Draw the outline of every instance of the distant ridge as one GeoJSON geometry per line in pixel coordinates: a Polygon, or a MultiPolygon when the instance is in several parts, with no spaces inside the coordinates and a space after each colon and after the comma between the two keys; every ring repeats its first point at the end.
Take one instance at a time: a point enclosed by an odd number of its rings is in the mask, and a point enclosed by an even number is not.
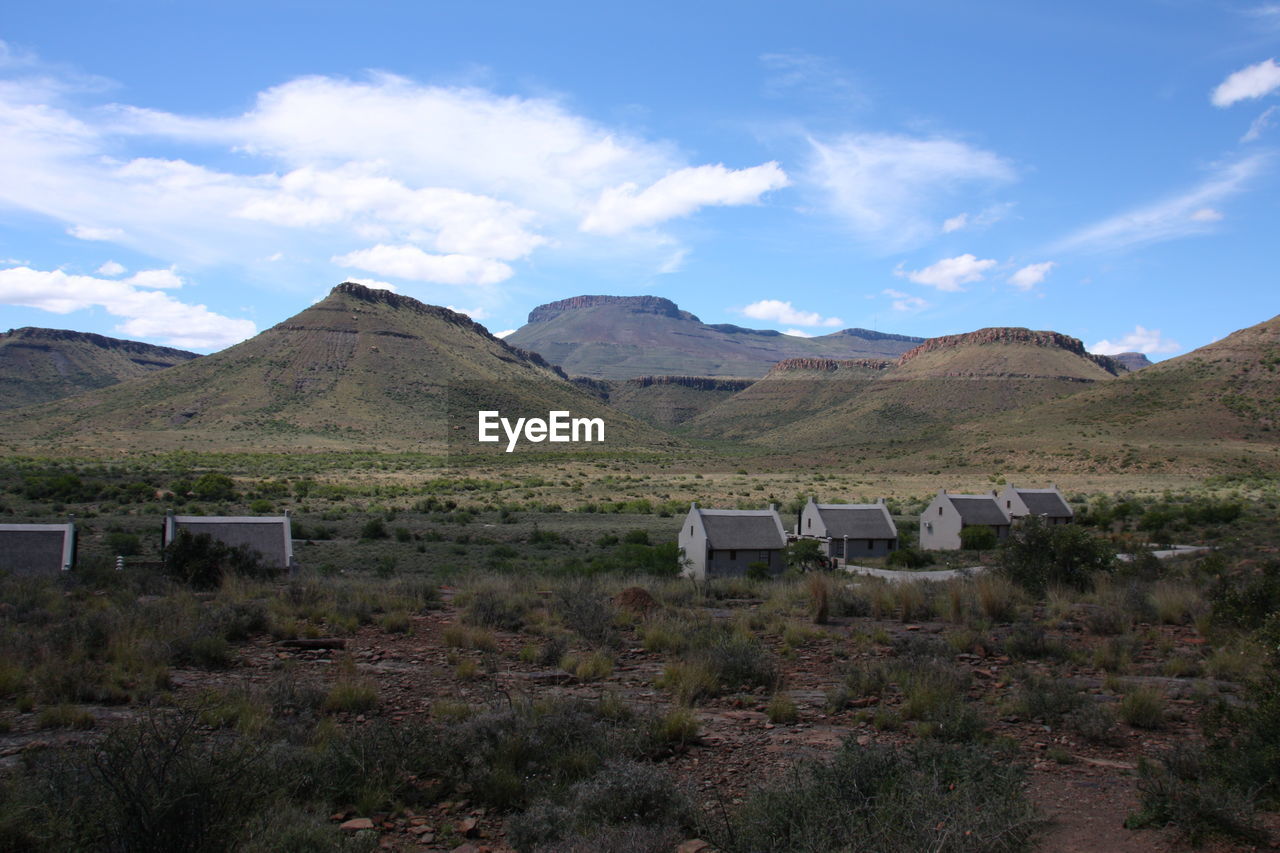
{"type": "Polygon", "coordinates": [[[1153,365],[1153,362],[1148,358],[1146,354],[1139,352],[1124,352],[1110,356],[1117,362],[1130,372],[1134,372],[1153,365]]]}
{"type": "Polygon", "coordinates": [[[1078,339],[1055,332],[1012,327],[992,327],[965,334],[929,339],[893,360],[799,358],[782,361],[751,387],[689,421],[682,430],[697,437],[742,440],[778,448],[865,447],[898,443],[943,440],[954,423],[999,416],[1036,402],[1078,393],[1094,385],[1110,383],[1123,369],[1108,357],[1090,355],[1078,339]]]}
{"type": "Polygon", "coordinates": [[[198,354],[178,349],[84,332],[33,327],[23,327],[0,334],[0,411],[59,399],[138,377],[198,358],[198,354]]]}
{"type": "Polygon", "coordinates": [[[900,356],[897,364],[904,365],[922,355],[940,350],[953,349],[976,345],[999,344],[1024,344],[1061,349],[1090,360],[1113,375],[1125,372],[1125,368],[1110,356],[1089,354],[1079,339],[1051,331],[1036,331],[1021,327],[989,327],[968,333],[931,338],[900,356]]]}
{"type": "Polygon", "coordinates": [[[665,297],[582,295],[537,306],[529,315],[529,322],[506,338],[508,343],[540,354],[549,362],[561,366],[569,375],[619,380],[648,376],[689,375],[738,379],[763,377],[777,362],[796,357],[847,359],[863,358],[894,359],[925,339],[852,328],[820,336],[804,337],[728,324],[706,324],[665,297]]]}
{"type": "Polygon", "coordinates": [[[701,322],[698,318],[689,312],[680,310],[675,303],[665,298],[653,296],[629,296],[583,295],[559,300],[536,307],[528,316],[528,323],[546,322],[568,311],[608,305],[627,309],[637,313],[648,313],[691,320],[695,322],[701,322]]]}

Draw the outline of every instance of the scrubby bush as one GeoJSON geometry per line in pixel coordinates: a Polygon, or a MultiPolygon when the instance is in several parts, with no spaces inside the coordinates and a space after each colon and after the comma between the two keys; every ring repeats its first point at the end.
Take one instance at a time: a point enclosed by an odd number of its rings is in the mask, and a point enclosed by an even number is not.
{"type": "Polygon", "coordinates": [[[994,528],[986,525],[970,525],[962,528],[960,534],[961,547],[965,550],[983,551],[993,548],[997,545],[998,537],[994,528]]]}
{"type": "Polygon", "coordinates": [[[944,745],[926,741],[903,747],[875,746],[865,749],[847,741],[829,764],[805,762],[784,780],[762,788],[729,813],[704,814],[700,834],[718,848],[733,853],[763,850],[814,851],[878,851],[882,853],[913,853],[920,850],[983,853],[1029,850],[1039,823],[1022,786],[1022,770],[975,747],[944,745]]]}
{"type": "Polygon", "coordinates": [[[1040,518],[1033,516],[1025,519],[1008,537],[1000,554],[1000,570],[1016,583],[1036,595],[1042,595],[1050,585],[1059,585],[1088,590],[1097,575],[1109,573],[1114,569],[1115,555],[1109,545],[1078,525],[1048,525],[1040,518]]]}
{"type": "Polygon", "coordinates": [[[886,559],[886,564],[891,567],[911,570],[918,569],[931,565],[932,560],[926,553],[910,547],[902,547],[891,552],[886,559]]]}
{"type": "Polygon", "coordinates": [[[164,550],[164,570],[167,575],[179,581],[197,588],[206,589],[216,587],[225,575],[232,574],[250,577],[269,577],[277,572],[261,564],[259,554],[245,545],[230,547],[205,533],[193,534],[181,529],[164,550]]]}

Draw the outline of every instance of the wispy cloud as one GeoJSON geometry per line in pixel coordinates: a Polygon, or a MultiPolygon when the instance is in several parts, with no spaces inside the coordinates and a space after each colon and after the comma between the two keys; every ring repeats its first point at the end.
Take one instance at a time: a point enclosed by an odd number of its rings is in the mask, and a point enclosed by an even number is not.
{"type": "Polygon", "coordinates": [[[1023,266],[1009,277],[1009,282],[1019,289],[1025,291],[1029,291],[1042,282],[1051,270],[1056,266],[1056,262],[1050,261],[1023,266]]]}
{"type": "Polygon", "coordinates": [[[858,237],[884,251],[894,251],[921,244],[939,232],[939,208],[962,189],[989,188],[1015,179],[1015,169],[1005,158],[954,139],[913,137],[887,134],[850,134],[827,140],[810,138],[810,159],[805,178],[826,193],[829,209],[846,224],[858,237]]]}
{"type": "Polygon", "coordinates": [[[739,313],[756,320],[769,321],[788,325],[838,327],[843,325],[843,321],[837,317],[824,317],[816,312],[797,310],[790,301],[770,300],[761,300],[739,309],[739,313]]]}
{"type": "Polygon", "coordinates": [[[804,53],[768,53],[760,56],[760,62],[768,72],[764,86],[764,94],[768,97],[792,97],[798,95],[829,101],[839,101],[858,106],[863,106],[870,102],[868,97],[849,71],[833,58],[804,53]]]}
{"type": "Polygon", "coordinates": [[[892,298],[892,306],[895,311],[906,312],[914,312],[929,307],[930,303],[923,298],[893,289],[884,289],[881,294],[892,298]]]}
{"type": "Polygon", "coordinates": [[[652,226],[675,218],[685,217],[705,206],[729,206],[759,203],[762,194],[789,185],[790,181],[776,161],[758,166],[732,171],[721,164],[686,168],[672,172],[642,190],[634,182],[604,189],[594,206],[582,221],[582,231],[604,234],[618,234],[635,228],[652,226]]]}
{"type": "Polygon", "coordinates": [[[1219,166],[1210,177],[1199,185],[1181,194],[1109,218],[1079,230],[1056,243],[1051,249],[1056,252],[1075,250],[1098,251],[1115,250],[1204,233],[1222,216],[1215,205],[1247,189],[1250,181],[1263,171],[1268,159],[1265,154],[1257,154],[1219,166]]]}
{"type": "Polygon", "coordinates": [[[1278,108],[1274,105],[1269,107],[1258,116],[1254,120],[1247,131],[1241,139],[1241,142],[1245,143],[1257,141],[1266,131],[1271,125],[1278,108]]]}
{"type": "Polygon", "coordinates": [[[967,253],[956,257],[943,259],[920,270],[909,271],[898,269],[894,274],[916,283],[931,286],[941,291],[954,292],[964,291],[962,284],[979,281],[984,278],[985,272],[996,265],[997,261],[989,259],[979,259],[973,255],[967,253]]]}
{"type": "Polygon", "coordinates": [[[1176,352],[1182,348],[1178,342],[1164,337],[1159,329],[1149,329],[1137,324],[1133,331],[1115,340],[1101,340],[1090,347],[1090,351],[1105,355],[1113,355],[1125,352],[1137,352],[1149,355],[1154,354],[1164,354],[1176,352]]]}

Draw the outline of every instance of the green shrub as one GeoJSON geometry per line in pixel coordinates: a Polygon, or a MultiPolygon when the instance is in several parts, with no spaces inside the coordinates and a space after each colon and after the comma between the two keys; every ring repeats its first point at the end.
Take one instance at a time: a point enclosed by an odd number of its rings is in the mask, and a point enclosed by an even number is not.
{"type": "Polygon", "coordinates": [[[988,525],[970,525],[962,528],[960,534],[961,547],[965,550],[983,551],[995,548],[999,540],[996,531],[988,525]]]}
{"type": "Polygon", "coordinates": [[[886,564],[891,567],[913,570],[931,566],[932,560],[926,553],[910,547],[902,547],[891,552],[886,559],[886,564]]]}
{"type": "Polygon", "coordinates": [[[1255,793],[1231,784],[1214,758],[1202,748],[1177,745],[1155,761],[1145,758],[1140,761],[1138,783],[1140,810],[1127,818],[1126,827],[1133,828],[1173,826],[1196,847],[1215,835],[1254,844],[1267,842],[1267,833],[1257,819],[1255,793]]]}
{"type": "Polygon", "coordinates": [[[236,496],[234,482],[226,475],[211,472],[201,475],[192,485],[191,490],[198,499],[206,501],[226,501],[233,500],[236,496]]]}
{"type": "Polygon", "coordinates": [[[135,556],[141,553],[142,548],[140,537],[135,534],[120,532],[111,532],[105,538],[105,543],[109,552],[114,555],[127,556],[135,556]]]}
{"type": "Polygon", "coordinates": [[[1023,771],[1004,760],[997,760],[977,747],[944,745],[926,741],[902,747],[876,746],[861,748],[847,740],[830,764],[803,762],[786,779],[760,789],[725,815],[718,809],[702,816],[699,834],[725,851],[787,850],[792,851],[883,851],[891,853],[937,850],[994,853],[1029,850],[1040,822],[1022,787],[1023,771]]]}
{"type": "Polygon", "coordinates": [[[1115,557],[1112,548],[1079,525],[1048,525],[1038,517],[1032,516],[1025,519],[1009,536],[1001,550],[999,566],[1002,572],[1016,583],[1036,595],[1042,595],[1050,585],[1060,585],[1080,589],[1088,589],[1096,575],[1109,573],[1114,569],[1115,557]]]}
{"type": "Polygon", "coordinates": [[[1160,692],[1149,688],[1140,688],[1126,695],[1120,703],[1119,712],[1120,719],[1136,728],[1152,730],[1164,728],[1166,722],[1165,715],[1164,698],[1160,692]]]}
{"type": "Polygon", "coordinates": [[[251,577],[268,577],[278,573],[262,564],[258,553],[243,545],[232,547],[212,538],[208,533],[193,534],[181,529],[164,550],[164,570],[167,575],[183,583],[202,589],[209,589],[217,586],[227,573],[251,577]]]}
{"type": "Polygon", "coordinates": [[[384,522],[380,519],[369,519],[362,527],[360,535],[361,540],[373,540],[386,539],[388,535],[384,522]]]}

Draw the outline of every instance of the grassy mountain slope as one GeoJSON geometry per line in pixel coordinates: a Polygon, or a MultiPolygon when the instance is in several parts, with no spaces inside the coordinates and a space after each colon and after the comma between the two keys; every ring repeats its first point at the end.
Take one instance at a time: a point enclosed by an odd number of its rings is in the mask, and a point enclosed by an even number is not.
{"type": "Polygon", "coordinates": [[[547,360],[564,368],[569,374],[611,379],[664,375],[757,378],[764,376],[775,363],[790,358],[895,358],[923,340],[853,328],[814,338],[795,337],[770,330],[753,330],[727,324],[709,325],[665,299],[648,296],[636,297],[580,296],[540,306],[530,313],[529,322],[506,339],[514,345],[540,353],[547,360]]]}
{"type": "Polygon", "coordinates": [[[1014,413],[999,424],[970,428],[967,432],[1029,447],[1044,443],[1067,443],[1100,451],[1115,447],[1210,446],[1215,443],[1224,448],[1240,442],[1274,446],[1280,439],[1280,315],[1179,357],[1167,360],[1064,400],[1051,401],[1014,413]]]}
{"type": "MultiPolygon", "coordinates": [[[[546,417],[549,410],[567,410],[577,417],[605,417],[607,446],[620,447],[670,444],[670,438],[609,408],[577,387],[535,355],[511,347],[463,315],[380,290],[344,282],[322,300],[289,319],[236,346],[152,376],[0,417],[0,431],[12,448],[65,447],[143,449],[303,449],[358,448],[481,451],[497,447],[476,443],[476,411],[482,408],[500,410],[505,417],[546,417]]],[[[538,446],[564,450],[568,444],[538,446]]]]}
{"type": "Polygon", "coordinates": [[[75,331],[25,327],[0,334],[0,409],[10,409],[63,398],[89,390],[108,386],[197,358],[197,354],[177,349],[75,331]]]}
{"type": "Polygon", "coordinates": [[[604,389],[607,402],[613,408],[663,429],[672,429],[726,400],[753,384],[751,380],[680,376],[655,376],[612,381],[595,379],[593,383],[604,389]]]}
{"type": "Polygon", "coordinates": [[[977,419],[988,419],[1044,400],[1078,393],[1094,383],[1113,381],[1118,368],[1108,359],[1089,355],[1078,340],[1050,332],[998,328],[930,340],[903,355],[896,363],[881,370],[777,371],[739,395],[689,423],[689,434],[705,437],[739,438],[774,448],[864,447],[940,441],[954,424],[977,419]]]}

